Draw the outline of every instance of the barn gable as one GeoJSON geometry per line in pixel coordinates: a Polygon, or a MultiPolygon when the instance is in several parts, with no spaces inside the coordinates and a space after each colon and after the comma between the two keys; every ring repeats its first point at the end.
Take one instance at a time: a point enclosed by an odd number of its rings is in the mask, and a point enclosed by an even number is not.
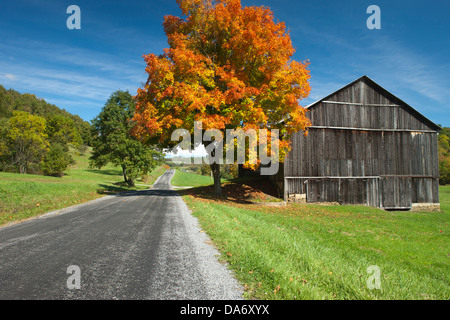
{"type": "Polygon", "coordinates": [[[440,131],[439,127],[416,110],[406,103],[383,88],[368,77],[363,76],[333,93],[308,106],[311,121],[314,126],[330,126],[355,128],[386,129],[425,130],[440,131]],[[336,113],[338,108],[341,117],[332,117],[336,113]]]}
{"type": "Polygon", "coordinates": [[[300,132],[292,135],[292,149],[285,160],[283,170],[274,178],[282,187],[286,200],[313,202],[333,202],[355,204],[362,204],[389,209],[409,209],[419,206],[439,207],[438,188],[437,132],[440,128],[403,101],[396,97],[367,77],[364,76],[307,107],[311,123],[307,138],[300,132]]]}

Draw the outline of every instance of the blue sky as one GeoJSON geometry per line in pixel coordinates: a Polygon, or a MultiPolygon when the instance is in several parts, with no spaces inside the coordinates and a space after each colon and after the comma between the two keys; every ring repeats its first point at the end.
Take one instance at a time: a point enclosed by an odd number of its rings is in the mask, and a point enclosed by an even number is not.
{"type": "MultiPolygon", "coordinates": [[[[175,0],[146,1],[142,0],[87,1],[83,0],[21,0],[7,1],[1,0],[0,5],[0,82],[4,87],[34,94],[89,121],[97,115],[112,92],[119,89],[129,90],[133,95],[146,79],[142,54],[161,53],[167,44],[161,23],[164,15],[181,15],[175,0]],[[81,8],[81,30],[70,30],[65,26],[70,14],[66,13],[67,7],[74,4],[81,8]]],[[[306,105],[331,93],[365,74],[434,122],[446,126],[450,125],[450,2],[446,0],[421,1],[379,0],[306,1],[284,0],[242,0],[243,5],[269,6],[277,19],[286,23],[296,50],[293,59],[299,61],[310,59],[312,94],[301,104],[306,105]],[[369,5],[378,5],[381,10],[381,29],[368,30],[366,22],[370,15],[366,11],[369,5]]]]}

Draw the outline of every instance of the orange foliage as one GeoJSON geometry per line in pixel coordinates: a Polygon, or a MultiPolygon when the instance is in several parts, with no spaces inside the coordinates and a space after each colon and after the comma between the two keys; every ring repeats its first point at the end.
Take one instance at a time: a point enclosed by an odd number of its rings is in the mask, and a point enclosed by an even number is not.
{"type": "Polygon", "coordinates": [[[242,7],[240,0],[218,0],[213,2],[209,0],[177,0],[185,19],[165,15],[163,24],[169,45],[162,55],[149,54],[144,56],[148,78],[146,84],[137,90],[134,134],[142,139],[157,139],[161,144],[168,146],[176,144],[170,141],[172,131],[177,128],[183,128],[193,132],[194,121],[202,121],[204,129],[214,128],[218,129],[257,128],[280,129],[280,158],[282,159],[289,149],[288,139],[291,133],[307,129],[310,123],[299,101],[307,97],[310,93],[308,62],[299,62],[291,60],[294,51],[289,34],[283,22],[275,22],[272,11],[266,7],[242,7]]]}

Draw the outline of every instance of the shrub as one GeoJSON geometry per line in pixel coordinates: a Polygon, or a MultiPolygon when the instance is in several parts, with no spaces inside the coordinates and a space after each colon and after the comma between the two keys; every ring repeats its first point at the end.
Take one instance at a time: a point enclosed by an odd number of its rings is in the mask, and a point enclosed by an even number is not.
{"type": "Polygon", "coordinates": [[[56,143],[51,145],[47,153],[42,164],[42,169],[45,175],[55,176],[62,177],[63,175],[63,171],[66,170],[69,165],[75,163],[74,159],[70,155],[67,150],[65,146],[60,144],[56,143]]]}

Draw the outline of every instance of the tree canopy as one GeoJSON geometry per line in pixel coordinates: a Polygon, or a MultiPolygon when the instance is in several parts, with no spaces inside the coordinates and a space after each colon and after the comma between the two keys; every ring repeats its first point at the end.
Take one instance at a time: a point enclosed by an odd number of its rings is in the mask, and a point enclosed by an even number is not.
{"type": "Polygon", "coordinates": [[[8,119],[12,117],[14,111],[24,111],[30,114],[40,116],[46,119],[48,123],[57,118],[61,123],[61,121],[66,123],[66,130],[70,130],[72,135],[76,134],[81,138],[78,142],[81,144],[90,145],[92,140],[89,122],[85,121],[77,115],[72,114],[67,111],[47,102],[43,99],[37,97],[33,94],[27,93],[21,93],[11,89],[6,90],[1,84],[0,87],[0,119],[8,119]],[[71,128],[67,127],[68,124],[71,128]]]}
{"type": "Polygon", "coordinates": [[[116,90],[109,98],[98,116],[93,121],[94,140],[93,141],[93,152],[90,160],[92,166],[100,168],[109,163],[122,167],[124,182],[130,186],[134,186],[134,181],[140,174],[144,174],[153,169],[158,163],[162,161],[162,154],[153,148],[144,145],[134,137],[128,134],[133,124],[131,121],[135,110],[135,106],[132,95],[127,91],[116,90]]]}
{"type": "MultiPolygon", "coordinates": [[[[289,138],[292,133],[307,129],[310,123],[299,101],[308,96],[310,92],[308,62],[298,62],[291,59],[295,51],[284,22],[275,22],[272,11],[266,7],[242,7],[240,0],[177,0],[185,19],[169,15],[164,17],[163,25],[169,46],[159,55],[152,53],[144,56],[148,78],[144,86],[137,90],[134,134],[141,140],[158,142],[161,146],[169,147],[177,143],[170,140],[174,129],[183,128],[193,133],[195,121],[201,121],[205,130],[210,129],[278,129],[280,133],[279,149],[281,161],[289,149],[289,138]]],[[[217,167],[210,166],[214,173],[216,192],[220,192],[220,172],[217,176],[217,167]]]]}
{"type": "Polygon", "coordinates": [[[439,183],[442,184],[450,184],[450,128],[446,127],[443,127],[440,132],[438,136],[438,148],[439,174],[440,172],[439,183]]]}
{"type": "Polygon", "coordinates": [[[86,145],[90,145],[92,140],[90,124],[82,119],[77,115],[72,114],[29,93],[20,93],[12,89],[7,90],[0,84],[0,170],[18,172],[62,176],[68,165],[75,162],[69,152],[69,145],[78,148],[80,152],[86,149],[86,145]]]}
{"type": "Polygon", "coordinates": [[[46,127],[45,119],[39,116],[32,115],[23,111],[14,111],[12,117],[6,122],[6,126],[2,131],[0,142],[0,156],[10,160],[10,164],[17,167],[20,173],[27,173],[29,164],[33,162],[40,162],[43,158],[45,153],[48,148],[49,144],[47,140],[46,127]]]}

